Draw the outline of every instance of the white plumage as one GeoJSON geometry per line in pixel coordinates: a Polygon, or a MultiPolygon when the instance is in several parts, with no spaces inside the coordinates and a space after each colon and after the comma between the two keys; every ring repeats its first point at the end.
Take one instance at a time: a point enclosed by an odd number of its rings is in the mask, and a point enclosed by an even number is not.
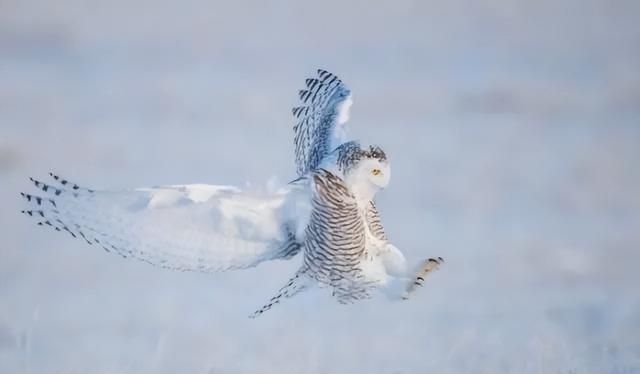
{"type": "Polygon", "coordinates": [[[362,148],[356,141],[347,141],[345,124],[352,101],[349,90],[335,75],[319,69],[317,77],[305,80],[307,88],[298,93],[302,104],[292,110],[297,123],[294,127],[295,156],[298,179],[275,191],[244,191],[236,187],[195,184],[167,186],[116,191],[103,191],[84,188],[52,174],[52,181],[47,183],[31,179],[40,192],[36,195],[22,193],[29,206],[24,213],[37,219],[39,225],[47,226],[126,257],[135,258],[157,266],[186,271],[211,272],[252,267],[264,261],[290,258],[303,251],[304,258],[301,268],[270,301],[251,316],[260,315],[282,300],[315,285],[329,288],[338,301],[347,303],[369,297],[372,290],[388,285],[391,279],[406,281],[404,298],[424,281],[425,274],[438,266],[443,259],[430,259],[420,264],[414,273],[408,269],[403,254],[387,240],[377,209],[373,201],[377,192],[389,183],[390,167],[385,153],[378,147],[362,148]]]}

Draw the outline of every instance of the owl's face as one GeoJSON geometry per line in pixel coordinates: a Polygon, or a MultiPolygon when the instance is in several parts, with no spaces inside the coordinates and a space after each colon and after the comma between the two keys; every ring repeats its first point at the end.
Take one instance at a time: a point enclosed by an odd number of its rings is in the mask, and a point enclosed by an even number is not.
{"type": "Polygon", "coordinates": [[[342,166],[346,183],[349,188],[357,197],[366,201],[371,200],[379,190],[384,188],[389,184],[390,178],[390,166],[385,154],[380,147],[369,147],[369,149],[362,149],[358,146],[354,146],[345,150],[338,160],[338,164],[342,166]]]}
{"type": "Polygon", "coordinates": [[[380,189],[386,188],[389,183],[391,170],[388,160],[380,160],[376,158],[367,158],[369,159],[364,159],[350,172],[357,174],[357,180],[366,180],[374,186],[380,189]]]}

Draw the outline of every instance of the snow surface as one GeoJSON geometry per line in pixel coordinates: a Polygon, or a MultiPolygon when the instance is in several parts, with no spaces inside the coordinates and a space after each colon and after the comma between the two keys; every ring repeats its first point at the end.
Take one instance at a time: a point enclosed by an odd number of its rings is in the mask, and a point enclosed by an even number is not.
{"type": "Polygon", "coordinates": [[[487,373],[640,374],[640,131],[640,3],[632,1],[517,2],[494,0],[467,2],[398,1],[393,3],[327,1],[307,4],[293,1],[239,3],[123,1],[96,2],[19,0],[0,3],[0,373],[487,373]],[[27,176],[42,176],[51,170],[89,187],[112,188],[193,183],[264,185],[273,175],[285,182],[294,178],[291,107],[306,76],[319,66],[340,75],[354,93],[350,133],[384,147],[393,167],[393,179],[378,201],[389,236],[411,259],[442,255],[447,261],[410,302],[390,302],[383,297],[345,308],[321,292],[302,294],[253,321],[246,318],[294,274],[298,261],[270,263],[251,270],[210,275],[172,272],[107,254],[70,237],[42,229],[20,214],[19,191],[29,188],[27,176]]]}

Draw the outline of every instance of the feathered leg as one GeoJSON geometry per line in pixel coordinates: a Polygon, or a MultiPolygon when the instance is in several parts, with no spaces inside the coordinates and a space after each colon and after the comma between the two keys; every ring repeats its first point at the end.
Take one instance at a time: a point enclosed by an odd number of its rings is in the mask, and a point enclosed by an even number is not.
{"type": "Polygon", "coordinates": [[[410,280],[403,295],[402,294],[402,299],[407,300],[410,296],[417,288],[422,286],[424,281],[427,274],[438,269],[439,267],[444,261],[442,257],[438,257],[436,258],[430,258],[426,260],[420,265],[414,278],[410,280]]]}
{"type": "Polygon", "coordinates": [[[306,271],[301,269],[289,280],[285,286],[280,289],[276,295],[269,300],[269,302],[251,314],[248,318],[255,318],[261,315],[265,312],[269,310],[284,299],[292,297],[310,287],[310,279],[305,275],[306,271]]]}

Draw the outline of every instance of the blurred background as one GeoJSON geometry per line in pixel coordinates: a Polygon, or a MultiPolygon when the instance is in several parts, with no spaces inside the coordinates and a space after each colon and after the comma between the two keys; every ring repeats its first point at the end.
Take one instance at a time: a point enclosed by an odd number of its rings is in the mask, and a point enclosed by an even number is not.
{"type": "Polygon", "coordinates": [[[1,0],[0,8],[0,373],[499,373],[640,374],[640,44],[640,2],[595,0],[539,1],[370,1],[274,2],[1,0]],[[393,165],[392,183],[377,199],[389,236],[412,259],[441,255],[447,261],[411,302],[390,302],[383,297],[344,308],[322,292],[311,292],[289,300],[257,320],[246,319],[297,269],[298,261],[270,263],[251,270],[210,275],[172,272],[110,255],[64,235],[40,228],[22,214],[18,192],[31,189],[27,177],[45,177],[50,170],[95,189],[184,183],[263,184],[275,177],[283,183],[294,177],[291,107],[296,103],[297,91],[317,67],[337,73],[354,92],[350,131],[364,142],[383,145],[393,165]]]}

